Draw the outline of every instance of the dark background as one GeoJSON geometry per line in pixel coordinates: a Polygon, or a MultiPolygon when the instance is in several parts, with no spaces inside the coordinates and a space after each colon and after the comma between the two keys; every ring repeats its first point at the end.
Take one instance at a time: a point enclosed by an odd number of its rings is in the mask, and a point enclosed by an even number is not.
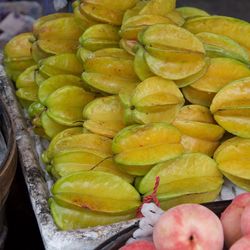
{"type": "Polygon", "coordinates": [[[42,250],[44,249],[42,241],[40,235],[37,223],[33,212],[24,180],[21,170],[21,166],[18,164],[16,174],[9,195],[6,206],[6,216],[8,229],[7,238],[5,244],[5,250],[14,250],[18,249],[25,250],[42,250]]]}
{"type": "MultiPolygon", "coordinates": [[[[43,246],[36,221],[33,213],[27,191],[22,174],[20,165],[18,168],[6,205],[6,214],[8,226],[8,233],[5,250],[13,250],[17,249],[34,250],[42,250],[43,246]]],[[[240,18],[245,20],[250,21],[250,0],[181,0],[177,1],[178,8],[180,6],[192,6],[201,8],[207,11],[211,14],[226,15],[240,18]]],[[[47,1],[40,1],[47,8],[44,12],[49,14],[52,10],[51,0],[47,1]]]]}
{"type": "Polygon", "coordinates": [[[239,18],[243,19],[247,21],[250,21],[250,1],[248,0],[177,0],[177,5],[178,7],[183,6],[189,6],[201,8],[214,15],[225,15],[239,18]]]}

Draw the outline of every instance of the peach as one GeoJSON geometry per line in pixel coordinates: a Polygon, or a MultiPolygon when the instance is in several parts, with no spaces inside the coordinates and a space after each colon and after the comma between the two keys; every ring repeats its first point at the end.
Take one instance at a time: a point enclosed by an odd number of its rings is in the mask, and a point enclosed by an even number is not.
{"type": "Polygon", "coordinates": [[[241,218],[240,224],[241,226],[241,231],[243,235],[250,235],[250,204],[247,206],[246,206],[242,213],[241,218]]]}
{"type": "Polygon", "coordinates": [[[136,241],[132,243],[126,245],[119,249],[120,250],[156,250],[156,249],[153,243],[149,241],[143,240],[139,240],[137,241],[136,241]]]}
{"type": "Polygon", "coordinates": [[[219,219],[214,213],[205,207],[201,205],[195,204],[184,204],[172,208],[165,212],[156,224],[153,231],[153,239],[157,250],[193,250],[197,249],[208,250],[222,250],[224,242],[223,229],[219,219]]]}
{"type": "Polygon", "coordinates": [[[228,248],[235,242],[242,237],[241,226],[241,219],[242,213],[245,207],[249,204],[250,204],[250,193],[245,193],[236,197],[232,202],[225,210],[222,214],[221,217],[221,221],[223,228],[224,231],[225,243],[228,248]]]}
{"type": "Polygon", "coordinates": [[[229,250],[249,250],[250,248],[250,235],[246,235],[248,236],[245,236],[241,238],[233,244],[229,250]]]}

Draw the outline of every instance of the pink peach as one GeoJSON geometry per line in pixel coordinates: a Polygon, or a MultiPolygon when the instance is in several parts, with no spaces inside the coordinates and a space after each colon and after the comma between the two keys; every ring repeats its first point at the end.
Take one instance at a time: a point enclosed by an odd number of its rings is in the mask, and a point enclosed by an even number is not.
{"type": "Polygon", "coordinates": [[[222,250],[224,242],[223,229],[219,219],[214,213],[205,207],[197,204],[184,204],[172,208],[165,212],[156,224],[153,231],[153,239],[157,250],[194,250],[198,249],[207,250],[222,250]]]}
{"type": "Polygon", "coordinates": [[[249,250],[250,248],[250,235],[246,235],[248,236],[245,236],[241,238],[233,244],[229,250],[249,250]]]}
{"type": "Polygon", "coordinates": [[[225,210],[222,214],[221,217],[221,222],[223,227],[225,240],[225,243],[228,248],[235,242],[242,237],[241,226],[241,219],[242,213],[245,208],[249,203],[250,205],[250,193],[245,193],[236,197],[232,202],[225,210]]]}
{"type": "Polygon", "coordinates": [[[119,249],[120,250],[156,250],[156,249],[153,243],[145,240],[140,240],[136,241],[132,243],[126,245],[119,249]]]}

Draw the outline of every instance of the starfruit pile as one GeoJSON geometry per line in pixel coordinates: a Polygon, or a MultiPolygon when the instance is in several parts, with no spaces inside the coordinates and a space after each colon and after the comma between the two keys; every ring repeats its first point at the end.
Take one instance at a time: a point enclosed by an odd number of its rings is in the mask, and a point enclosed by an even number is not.
{"type": "Polygon", "coordinates": [[[13,38],[4,48],[4,62],[6,71],[16,85],[16,95],[28,112],[34,132],[50,141],[41,158],[54,181],[49,202],[51,213],[57,226],[63,230],[68,230],[109,224],[134,218],[143,198],[151,195],[155,188],[156,180],[160,180],[156,195],[163,210],[182,203],[202,203],[214,201],[220,193],[225,178],[244,189],[250,191],[250,181],[248,152],[250,148],[250,23],[235,18],[220,16],[211,16],[203,10],[191,7],[176,8],[176,0],[111,0],[78,0],[73,3],[73,13],[59,13],[42,17],[35,22],[32,33],[24,33],[13,38]]]}

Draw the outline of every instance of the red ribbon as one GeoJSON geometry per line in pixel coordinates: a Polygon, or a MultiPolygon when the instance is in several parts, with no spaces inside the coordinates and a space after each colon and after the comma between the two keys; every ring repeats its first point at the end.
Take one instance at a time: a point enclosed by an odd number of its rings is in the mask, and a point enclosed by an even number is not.
{"type": "Polygon", "coordinates": [[[157,176],[155,182],[154,188],[152,194],[148,195],[143,198],[143,201],[139,208],[137,210],[136,214],[136,218],[142,218],[143,216],[141,212],[141,207],[142,209],[143,204],[148,203],[154,202],[159,208],[160,204],[160,203],[157,197],[157,193],[160,182],[160,178],[161,177],[157,176]]]}

